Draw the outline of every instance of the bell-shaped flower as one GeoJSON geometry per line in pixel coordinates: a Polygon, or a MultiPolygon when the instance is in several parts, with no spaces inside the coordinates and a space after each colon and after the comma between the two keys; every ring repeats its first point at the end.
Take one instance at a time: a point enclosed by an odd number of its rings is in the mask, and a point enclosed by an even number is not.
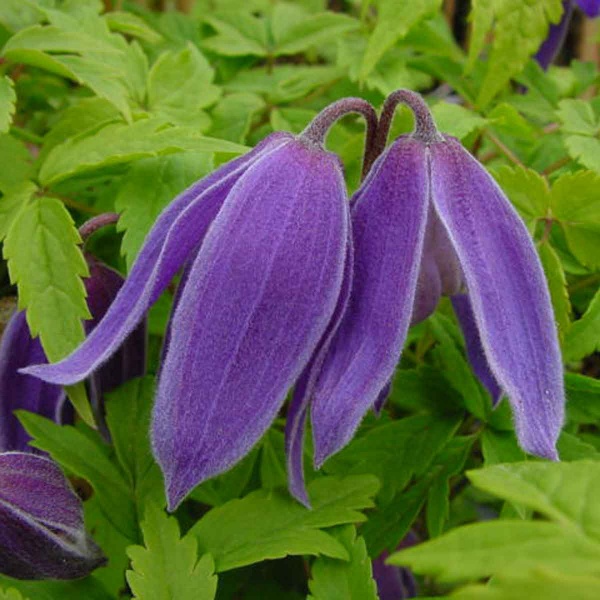
{"type": "Polygon", "coordinates": [[[0,453],[0,574],[19,579],[74,579],[84,577],[105,562],[102,552],[85,532],[81,502],[57,465],[45,457],[19,452],[0,453]]]}
{"type": "Polygon", "coordinates": [[[153,415],[152,440],[154,453],[164,473],[169,506],[173,510],[195,485],[230,468],[248,452],[275,418],[289,390],[303,371],[331,323],[348,266],[349,212],[341,163],[336,156],[324,150],[322,142],[330,124],[346,112],[362,112],[373,123],[377,119],[367,102],[349,99],[326,110],[298,137],[283,133],[272,134],[248,154],[230,162],[189,188],[169,205],[150,232],[126,282],[107,313],[85,342],[71,355],[57,364],[30,368],[26,371],[53,383],[70,384],[85,378],[111,355],[177,273],[187,263],[170,322],[153,415]]]}
{"type": "Polygon", "coordinates": [[[566,38],[575,4],[590,18],[594,18],[600,16],[600,0],[563,0],[563,10],[561,18],[559,22],[555,24],[551,24],[546,38],[539,48],[535,56],[535,59],[543,69],[547,69],[556,57],[560,51],[566,38]]]}
{"type": "MultiPolygon", "coordinates": [[[[32,451],[27,442],[31,439],[14,414],[15,410],[21,409],[36,413],[60,423],[73,422],[72,406],[66,401],[66,394],[61,386],[43,381],[30,375],[19,373],[19,369],[35,364],[48,362],[38,337],[32,338],[26,322],[25,311],[19,311],[12,315],[0,340],[0,451],[32,451]]],[[[103,401],[104,395],[128,380],[143,375],[145,368],[145,324],[141,323],[126,339],[109,361],[89,377],[88,384],[90,399],[100,425],[103,426],[103,401]]],[[[85,256],[90,274],[84,281],[87,295],[87,302],[92,318],[84,323],[85,332],[89,335],[107,311],[124,281],[120,274],[86,252],[85,256]]]]}
{"type": "MultiPolygon", "coordinates": [[[[424,100],[412,92],[399,91],[389,98],[380,121],[380,131],[386,131],[397,101],[407,102],[416,113],[416,131],[396,140],[377,159],[353,201],[351,214],[354,250],[354,275],[349,302],[341,323],[325,354],[306,376],[305,391],[294,398],[293,414],[304,415],[310,406],[317,467],[351,440],[364,414],[375,405],[393,375],[410,324],[433,311],[441,294],[467,294],[479,343],[495,380],[507,395],[512,406],[518,439],[523,449],[535,455],[557,459],[555,444],[563,421],[564,399],[563,372],[552,308],[542,268],[527,229],[493,178],[454,138],[438,133],[424,100]]],[[[293,443],[303,437],[304,420],[300,418],[288,426],[290,489],[301,500],[305,500],[302,483],[300,443],[293,443]]]]}

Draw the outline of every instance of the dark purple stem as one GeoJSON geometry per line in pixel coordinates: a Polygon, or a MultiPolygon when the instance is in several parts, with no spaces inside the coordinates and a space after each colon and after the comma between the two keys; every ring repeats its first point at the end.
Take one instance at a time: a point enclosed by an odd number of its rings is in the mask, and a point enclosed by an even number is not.
{"type": "Polygon", "coordinates": [[[87,220],[79,229],[79,233],[84,242],[94,233],[98,230],[108,225],[115,224],[119,219],[119,215],[116,213],[104,213],[87,220]]]}
{"type": "Polygon", "coordinates": [[[363,99],[354,97],[339,100],[328,106],[315,117],[300,135],[316,144],[323,145],[329,130],[339,119],[348,114],[355,113],[362,115],[365,119],[367,128],[363,164],[362,177],[366,175],[374,159],[373,152],[378,126],[377,114],[371,104],[363,99]]]}
{"type": "Polygon", "coordinates": [[[374,159],[382,152],[385,147],[395,111],[397,106],[401,103],[405,104],[413,111],[415,119],[415,127],[412,136],[427,144],[444,140],[437,128],[428,106],[420,95],[409,90],[401,89],[389,95],[385,101],[379,121],[378,129],[374,145],[374,159]]]}

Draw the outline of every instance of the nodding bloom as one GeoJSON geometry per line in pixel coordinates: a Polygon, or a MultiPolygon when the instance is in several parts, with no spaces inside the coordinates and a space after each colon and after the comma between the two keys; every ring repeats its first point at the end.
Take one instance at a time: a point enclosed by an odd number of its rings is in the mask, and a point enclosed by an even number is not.
{"type": "Polygon", "coordinates": [[[600,0],[563,0],[563,12],[560,21],[556,24],[550,25],[548,35],[536,53],[535,58],[543,69],[547,69],[556,57],[560,50],[565,40],[571,20],[573,10],[575,3],[590,18],[594,18],[600,16],[600,0]]]}
{"type": "Polygon", "coordinates": [[[0,453],[0,573],[18,579],[75,579],[83,577],[106,562],[100,550],[85,532],[81,502],[57,465],[45,457],[21,452],[0,453]]]}
{"type": "Polygon", "coordinates": [[[513,411],[518,440],[526,452],[557,460],[556,443],[563,419],[564,397],[562,364],[548,289],[537,253],[526,228],[500,188],[481,164],[452,137],[439,134],[424,101],[415,93],[400,90],[388,98],[380,120],[377,146],[383,146],[393,111],[399,100],[407,103],[416,114],[415,132],[400,137],[379,156],[353,199],[351,213],[354,253],[354,273],[348,305],[336,332],[324,353],[306,373],[293,399],[288,429],[290,491],[301,501],[307,501],[302,478],[302,440],[306,411],[310,405],[316,468],[350,441],[365,413],[381,401],[381,394],[392,377],[411,322],[420,321],[434,310],[441,294],[453,296],[463,325],[470,322],[470,352],[494,379],[487,386],[497,385],[507,394],[513,411]]]}
{"type": "Polygon", "coordinates": [[[150,232],[127,279],[104,318],[75,352],[57,364],[32,367],[24,371],[53,383],[71,384],[88,376],[114,353],[178,271],[186,265],[168,329],[153,415],[152,448],[164,474],[169,507],[174,510],[194,486],[226,470],[247,454],[275,418],[289,390],[304,370],[323,337],[334,328],[351,268],[349,213],[342,168],[338,157],[324,150],[322,143],[329,125],[346,112],[364,113],[372,133],[377,118],[370,104],[358,99],[346,99],[327,108],[300,136],[275,132],[249,153],[230,162],[189,188],[165,209],[150,232]]]}
{"type": "MultiPolygon", "coordinates": [[[[66,400],[66,394],[61,386],[43,381],[30,375],[19,373],[19,369],[48,361],[38,338],[32,338],[26,322],[25,311],[18,311],[12,315],[0,340],[0,451],[33,451],[28,444],[30,438],[13,412],[22,409],[39,414],[60,423],[71,423],[74,416],[71,405],[66,400]]],[[[145,368],[145,323],[141,323],[125,340],[118,350],[104,366],[90,376],[88,384],[90,399],[99,423],[103,427],[103,399],[105,394],[130,379],[143,375],[145,368]]],[[[92,318],[83,324],[88,335],[104,316],[124,281],[120,274],[86,252],[85,256],[90,274],[84,281],[87,295],[87,303],[92,318]]],[[[101,215],[84,224],[81,230],[82,236],[86,237],[100,225],[115,221],[116,215],[101,215]]]]}

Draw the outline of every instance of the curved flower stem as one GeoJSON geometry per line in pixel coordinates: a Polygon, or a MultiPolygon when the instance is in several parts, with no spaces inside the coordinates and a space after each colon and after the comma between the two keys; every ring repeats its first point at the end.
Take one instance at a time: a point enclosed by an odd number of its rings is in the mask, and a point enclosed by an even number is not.
{"type": "Polygon", "coordinates": [[[325,108],[314,118],[299,136],[318,144],[323,145],[329,129],[341,118],[347,114],[354,113],[362,115],[366,122],[366,138],[363,159],[362,178],[364,178],[375,158],[373,154],[378,126],[377,114],[371,104],[364,99],[353,97],[349,97],[335,102],[325,108]]]}
{"type": "Polygon", "coordinates": [[[79,229],[79,234],[84,242],[94,233],[98,230],[108,225],[115,224],[119,219],[119,215],[116,213],[103,213],[90,219],[81,225],[79,229]]]}
{"type": "Polygon", "coordinates": [[[380,118],[373,153],[375,158],[382,152],[385,146],[396,108],[401,103],[405,104],[413,111],[415,118],[415,127],[412,136],[427,144],[444,140],[439,132],[434,121],[428,106],[420,95],[409,90],[401,89],[389,95],[385,101],[380,118]]]}

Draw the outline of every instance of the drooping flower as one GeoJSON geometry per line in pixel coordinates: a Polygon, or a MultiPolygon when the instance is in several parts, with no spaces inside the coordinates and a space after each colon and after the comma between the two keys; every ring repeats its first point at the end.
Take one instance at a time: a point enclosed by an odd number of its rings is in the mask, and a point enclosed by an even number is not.
{"type": "MultiPolygon", "coordinates": [[[[387,100],[380,122],[380,131],[385,131],[396,103],[403,100],[416,112],[416,128],[413,134],[400,137],[377,159],[352,203],[351,213],[354,245],[354,275],[349,302],[340,325],[319,363],[306,376],[306,393],[295,395],[292,413],[305,415],[310,402],[316,467],[349,442],[365,413],[372,408],[392,376],[411,322],[427,317],[435,308],[441,294],[467,294],[480,344],[494,379],[506,393],[512,406],[519,443],[527,452],[556,460],[556,441],[563,421],[564,399],[562,365],[548,289],[535,248],[524,225],[495,181],[454,137],[440,135],[423,100],[413,92],[398,91],[387,100]]],[[[297,451],[289,457],[291,490],[301,501],[306,497],[297,490],[302,481],[301,456],[297,451]]],[[[296,428],[289,428],[288,437],[293,440],[303,437],[304,419],[296,419],[296,428]]]]}
{"type": "Polygon", "coordinates": [[[181,194],[160,216],[148,236],[126,282],[107,313],[85,342],[69,357],[54,365],[32,367],[25,371],[52,383],[70,384],[85,378],[111,355],[177,273],[187,263],[185,275],[170,322],[153,415],[152,440],[154,453],[163,471],[170,509],[174,509],[195,485],[230,468],[249,451],[277,415],[288,390],[304,370],[333,319],[348,262],[349,216],[344,182],[340,160],[321,146],[327,130],[335,119],[350,111],[363,113],[372,126],[376,119],[373,109],[363,100],[347,99],[325,110],[299,137],[283,133],[272,134],[250,153],[225,165],[181,194]]]}
{"type": "Polygon", "coordinates": [[[20,452],[0,453],[0,573],[18,579],[74,579],[84,577],[105,562],[102,552],[85,532],[81,502],[56,464],[44,457],[20,452]]]}
{"type": "MultiPolygon", "coordinates": [[[[46,363],[47,359],[39,339],[31,337],[24,311],[18,311],[12,315],[0,340],[0,451],[33,451],[28,444],[30,438],[13,412],[22,409],[39,414],[60,423],[72,423],[74,415],[63,388],[59,385],[48,383],[30,375],[19,373],[19,369],[35,364],[46,363]]],[[[109,361],[90,376],[88,388],[93,409],[100,426],[104,429],[103,410],[103,399],[106,394],[128,380],[143,375],[145,368],[145,323],[142,323],[130,334],[109,361]]],[[[87,302],[92,319],[85,321],[84,328],[88,335],[104,316],[124,281],[120,274],[86,252],[85,256],[90,274],[84,281],[87,295],[87,302]]],[[[82,236],[87,236],[99,221],[107,221],[104,214],[82,226],[82,236]]]]}
{"type": "Polygon", "coordinates": [[[577,4],[582,11],[590,18],[594,18],[600,15],[600,0],[563,0],[563,12],[560,21],[555,24],[551,24],[546,38],[536,53],[535,58],[543,69],[547,69],[554,60],[562,47],[568,31],[572,16],[574,5],[577,4]]]}

